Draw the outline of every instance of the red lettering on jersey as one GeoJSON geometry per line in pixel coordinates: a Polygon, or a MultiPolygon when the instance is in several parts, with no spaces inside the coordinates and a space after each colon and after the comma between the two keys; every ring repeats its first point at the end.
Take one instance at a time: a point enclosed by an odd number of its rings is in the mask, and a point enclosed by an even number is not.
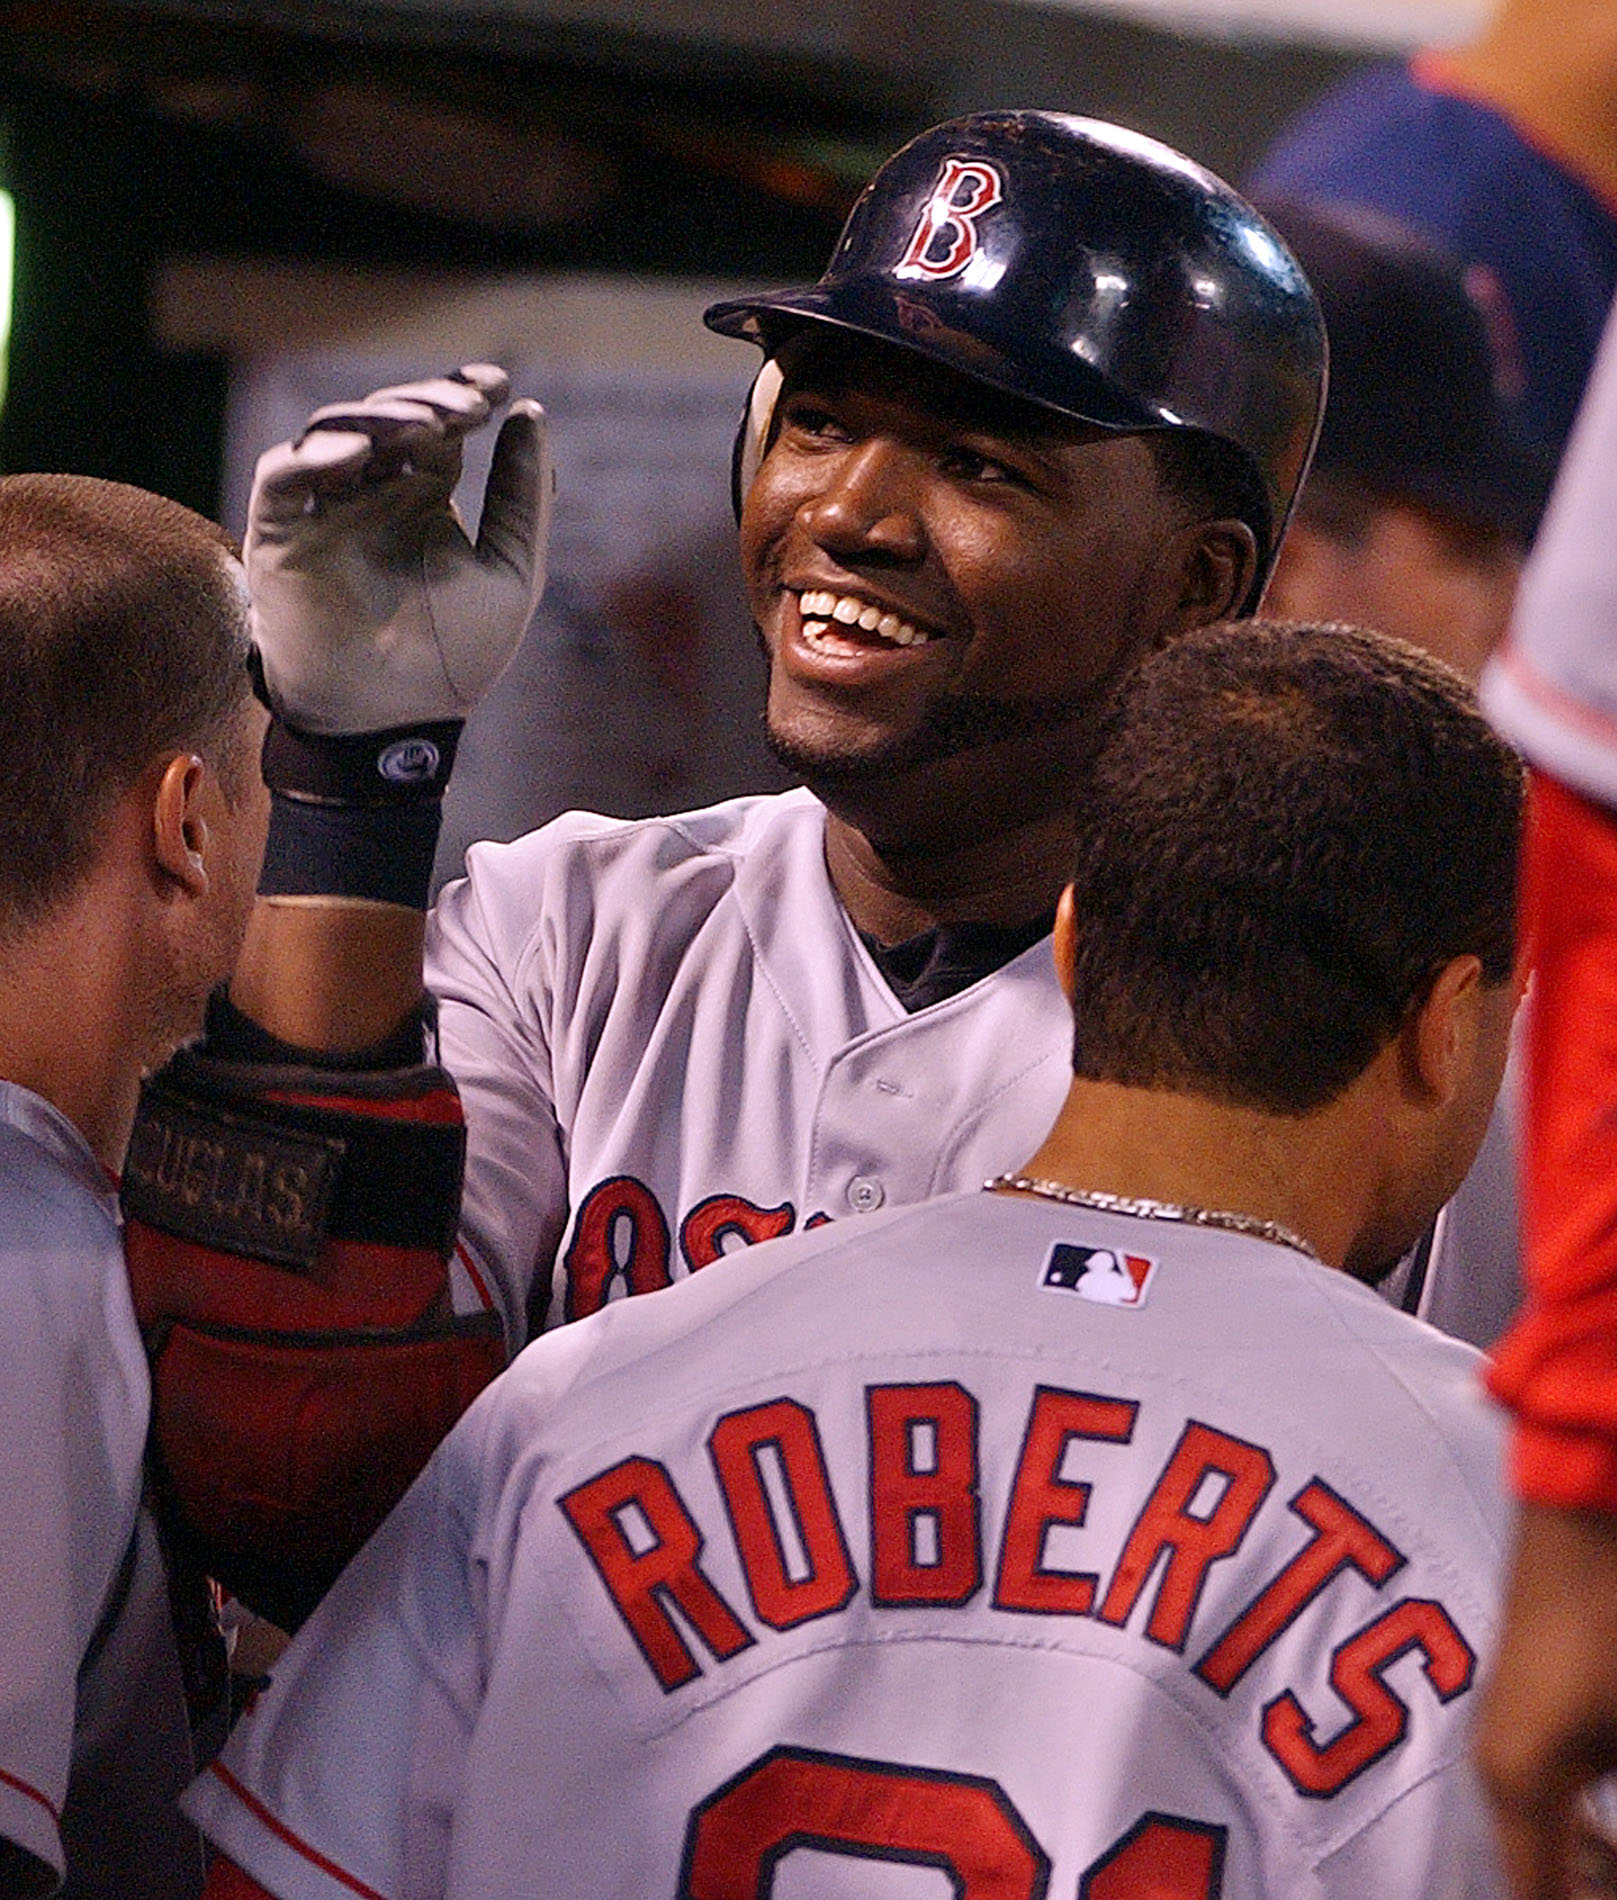
{"type": "Polygon", "coordinates": [[[1182,1651],[1210,1565],[1236,1551],[1276,1476],[1270,1455],[1262,1448],[1190,1420],[1131,1532],[1098,1613],[1101,1619],[1117,1626],[1125,1625],[1161,1558],[1168,1557],[1145,1633],[1152,1641],[1182,1651]],[[1192,1511],[1199,1493],[1209,1480],[1223,1480],[1220,1495],[1203,1516],[1192,1511]]]}
{"type": "Polygon", "coordinates": [[[771,1892],[776,1863],[793,1848],[810,1847],[862,1858],[941,1869],[958,1900],[1044,1900],[1049,1884],[1050,1862],[1001,1788],[988,1779],[777,1746],[691,1811],[681,1870],[679,1900],[759,1900],[771,1892]]]}
{"type": "Polygon", "coordinates": [[[963,1604],[980,1588],[982,1570],[978,1484],[977,1405],[971,1394],[955,1383],[877,1386],[867,1388],[870,1473],[872,1600],[876,1605],[963,1604]]]}
{"type": "Polygon", "coordinates": [[[621,1275],[631,1296],[670,1285],[670,1239],[667,1221],[649,1187],[626,1174],[603,1181],[590,1191],[579,1210],[574,1233],[564,1258],[564,1315],[569,1322],[603,1308],[613,1279],[621,1275]]]}
{"type": "Polygon", "coordinates": [[[701,1673],[699,1664],[666,1606],[669,1601],[679,1609],[717,1661],[724,1661],[750,1646],[754,1639],[697,1564],[705,1540],[663,1466],[643,1457],[629,1457],[563,1495],[557,1502],[593,1563],[615,1605],[665,1692],[672,1691],[701,1673]],[[630,1512],[638,1512],[640,1538],[632,1537],[630,1512]],[[654,1543],[639,1547],[648,1532],[654,1543]]]}
{"type": "Polygon", "coordinates": [[[767,1210],[737,1196],[720,1194],[707,1197],[685,1216],[680,1229],[680,1249],[690,1272],[695,1272],[719,1259],[730,1237],[749,1245],[789,1233],[796,1213],[790,1202],[767,1210]]]}
{"type": "Polygon", "coordinates": [[[985,159],[946,158],[936,185],[895,271],[896,276],[943,280],[960,274],[982,246],[976,220],[1004,199],[1004,185],[997,167],[985,159]],[[941,242],[945,248],[935,256],[934,251],[941,242]]]}
{"type": "Polygon", "coordinates": [[[812,1411],[785,1397],[722,1418],[709,1438],[709,1448],[729,1512],[735,1540],[754,1607],[760,1619],[774,1629],[785,1629],[844,1608],[855,1592],[856,1582],[812,1411]],[[780,1495],[778,1505],[770,1499],[760,1464],[760,1454],[771,1450],[780,1495]],[[789,1512],[797,1547],[788,1557],[776,1511],[789,1512]]]}
{"type": "Polygon", "coordinates": [[[1078,1900],[1220,1900],[1228,1831],[1225,1827],[1150,1811],[1084,1873],[1078,1889],[1078,1900]]]}
{"type": "Polygon", "coordinates": [[[1221,1695],[1226,1695],[1282,1632],[1343,1568],[1352,1567],[1378,1587],[1403,1566],[1405,1559],[1376,1528],[1316,1477],[1291,1501],[1290,1508],[1314,1528],[1315,1535],[1227,1628],[1195,1666],[1194,1672],[1221,1695]]]}
{"type": "Polygon", "coordinates": [[[1096,1573],[1049,1570],[1043,1562],[1046,1533],[1051,1525],[1083,1525],[1091,1488],[1087,1482],[1063,1479],[1058,1475],[1069,1444],[1076,1438],[1129,1443],[1138,1409],[1134,1402],[1041,1386],[1036,1388],[1006,1514],[994,1592],[994,1607],[1016,1611],[1082,1615],[1090,1612],[1098,1579],[1096,1573]]]}
{"type": "Polygon", "coordinates": [[[1412,1649],[1422,1654],[1424,1674],[1443,1704],[1470,1688],[1476,1657],[1440,1603],[1431,1600],[1403,1599],[1335,1651],[1329,1682],[1356,1717],[1336,1738],[1322,1747],[1313,1742],[1314,1725],[1293,1693],[1287,1690],[1264,1707],[1261,1728],[1263,1741],[1301,1794],[1318,1798],[1331,1797],[1403,1740],[1408,1725],[1408,1708],[1383,1681],[1384,1670],[1412,1649]]]}

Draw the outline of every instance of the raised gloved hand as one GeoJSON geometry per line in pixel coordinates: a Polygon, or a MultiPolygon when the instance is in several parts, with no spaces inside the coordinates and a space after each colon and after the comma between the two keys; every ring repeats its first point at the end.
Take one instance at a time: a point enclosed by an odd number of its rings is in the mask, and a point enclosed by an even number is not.
{"type": "Polygon", "coordinates": [[[376,391],[362,400],[316,410],[300,436],[265,453],[256,468],[245,549],[254,635],[271,704],[283,722],[307,734],[347,735],[464,718],[511,660],[541,595],[553,486],[543,409],[529,398],[515,400],[497,438],[475,541],[451,503],[467,434],[484,425],[509,388],[504,370],[474,363],[453,374],[376,391]]]}

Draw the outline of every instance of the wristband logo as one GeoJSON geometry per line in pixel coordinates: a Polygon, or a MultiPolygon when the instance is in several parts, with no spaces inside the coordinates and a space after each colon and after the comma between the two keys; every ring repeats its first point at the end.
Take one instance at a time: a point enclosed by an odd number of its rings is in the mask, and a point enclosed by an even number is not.
{"type": "Polygon", "coordinates": [[[377,769],[380,775],[391,784],[410,786],[423,784],[433,779],[439,771],[441,760],[439,748],[429,738],[412,736],[393,742],[377,756],[377,769]]]}

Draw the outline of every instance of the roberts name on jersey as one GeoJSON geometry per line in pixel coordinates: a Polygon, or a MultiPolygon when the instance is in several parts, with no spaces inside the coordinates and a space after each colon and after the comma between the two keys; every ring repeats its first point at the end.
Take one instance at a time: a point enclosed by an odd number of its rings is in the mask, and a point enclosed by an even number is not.
{"type": "Polygon", "coordinates": [[[1093,1488],[1119,1469],[1103,1449],[1132,1443],[1143,1407],[1133,1396],[1037,1385],[1021,1407],[953,1381],[864,1387],[865,1483],[851,1496],[834,1490],[815,1409],[788,1394],[714,1417],[705,1442],[722,1510],[696,1516],[668,1463],[635,1454],[618,1459],[557,1500],[652,1678],[671,1695],[778,1635],[838,1617],[857,1601],[876,1625],[882,1613],[987,1605],[1008,1617],[1089,1618],[1186,1658],[1188,1674],[1210,1698],[1237,1698],[1257,1662],[1300,1623],[1299,1662],[1265,1674],[1244,1715],[1300,1796],[1331,1797],[1401,1743],[1409,1727],[1409,1707],[1386,1673],[1403,1657],[1418,1658],[1417,1690],[1446,1703],[1473,1685],[1476,1651],[1443,1601],[1390,1588],[1407,1559],[1373,1518],[1315,1474],[1289,1495],[1277,1495],[1277,1460],[1266,1446],[1194,1417],[1176,1421],[1172,1450],[1155,1475],[1124,1465],[1126,1536],[1081,1540],[1093,1488]],[[1211,1569],[1239,1553],[1247,1537],[1290,1554],[1239,1599],[1198,1616],[1211,1569]],[[979,1441],[1020,1444],[1004,1485],[985,1489],[979,1441]],[[730,1547],[745,1595],[717,1588],[703,1555],[718,1538],[730,1547]],[[1310,1643],[1307,1619],[1325,1592],[1334,1596],[1327,1643],[1310,1643]],[[849,1517],[860,1524],[869,1559],[861,1571],[850,1553],[849,1517]],[[1291,1535],[1271,1520],[1289,1510],[1296,1522],[1291,1535]],[[1348,1605],[1349,1634],[1336,1633],[1348,1605]]]}

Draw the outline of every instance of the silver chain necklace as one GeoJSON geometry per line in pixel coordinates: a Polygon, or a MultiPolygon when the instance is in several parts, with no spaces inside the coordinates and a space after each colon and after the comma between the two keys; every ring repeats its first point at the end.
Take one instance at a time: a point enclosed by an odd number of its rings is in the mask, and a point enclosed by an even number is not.
{"type": "Polygon", "coordinates": [[[1323,1265],[1320,1255],[1307,1241],[1279,1223],[1235,1212],[1072,1188],[1047,1179],[1018,1174],[1001,1174],[983,1183],[986,1190],[1009,1189],[1100,1212],[1221,1229],[1249,1236],[1292,1249],[1323,1265]]]}

